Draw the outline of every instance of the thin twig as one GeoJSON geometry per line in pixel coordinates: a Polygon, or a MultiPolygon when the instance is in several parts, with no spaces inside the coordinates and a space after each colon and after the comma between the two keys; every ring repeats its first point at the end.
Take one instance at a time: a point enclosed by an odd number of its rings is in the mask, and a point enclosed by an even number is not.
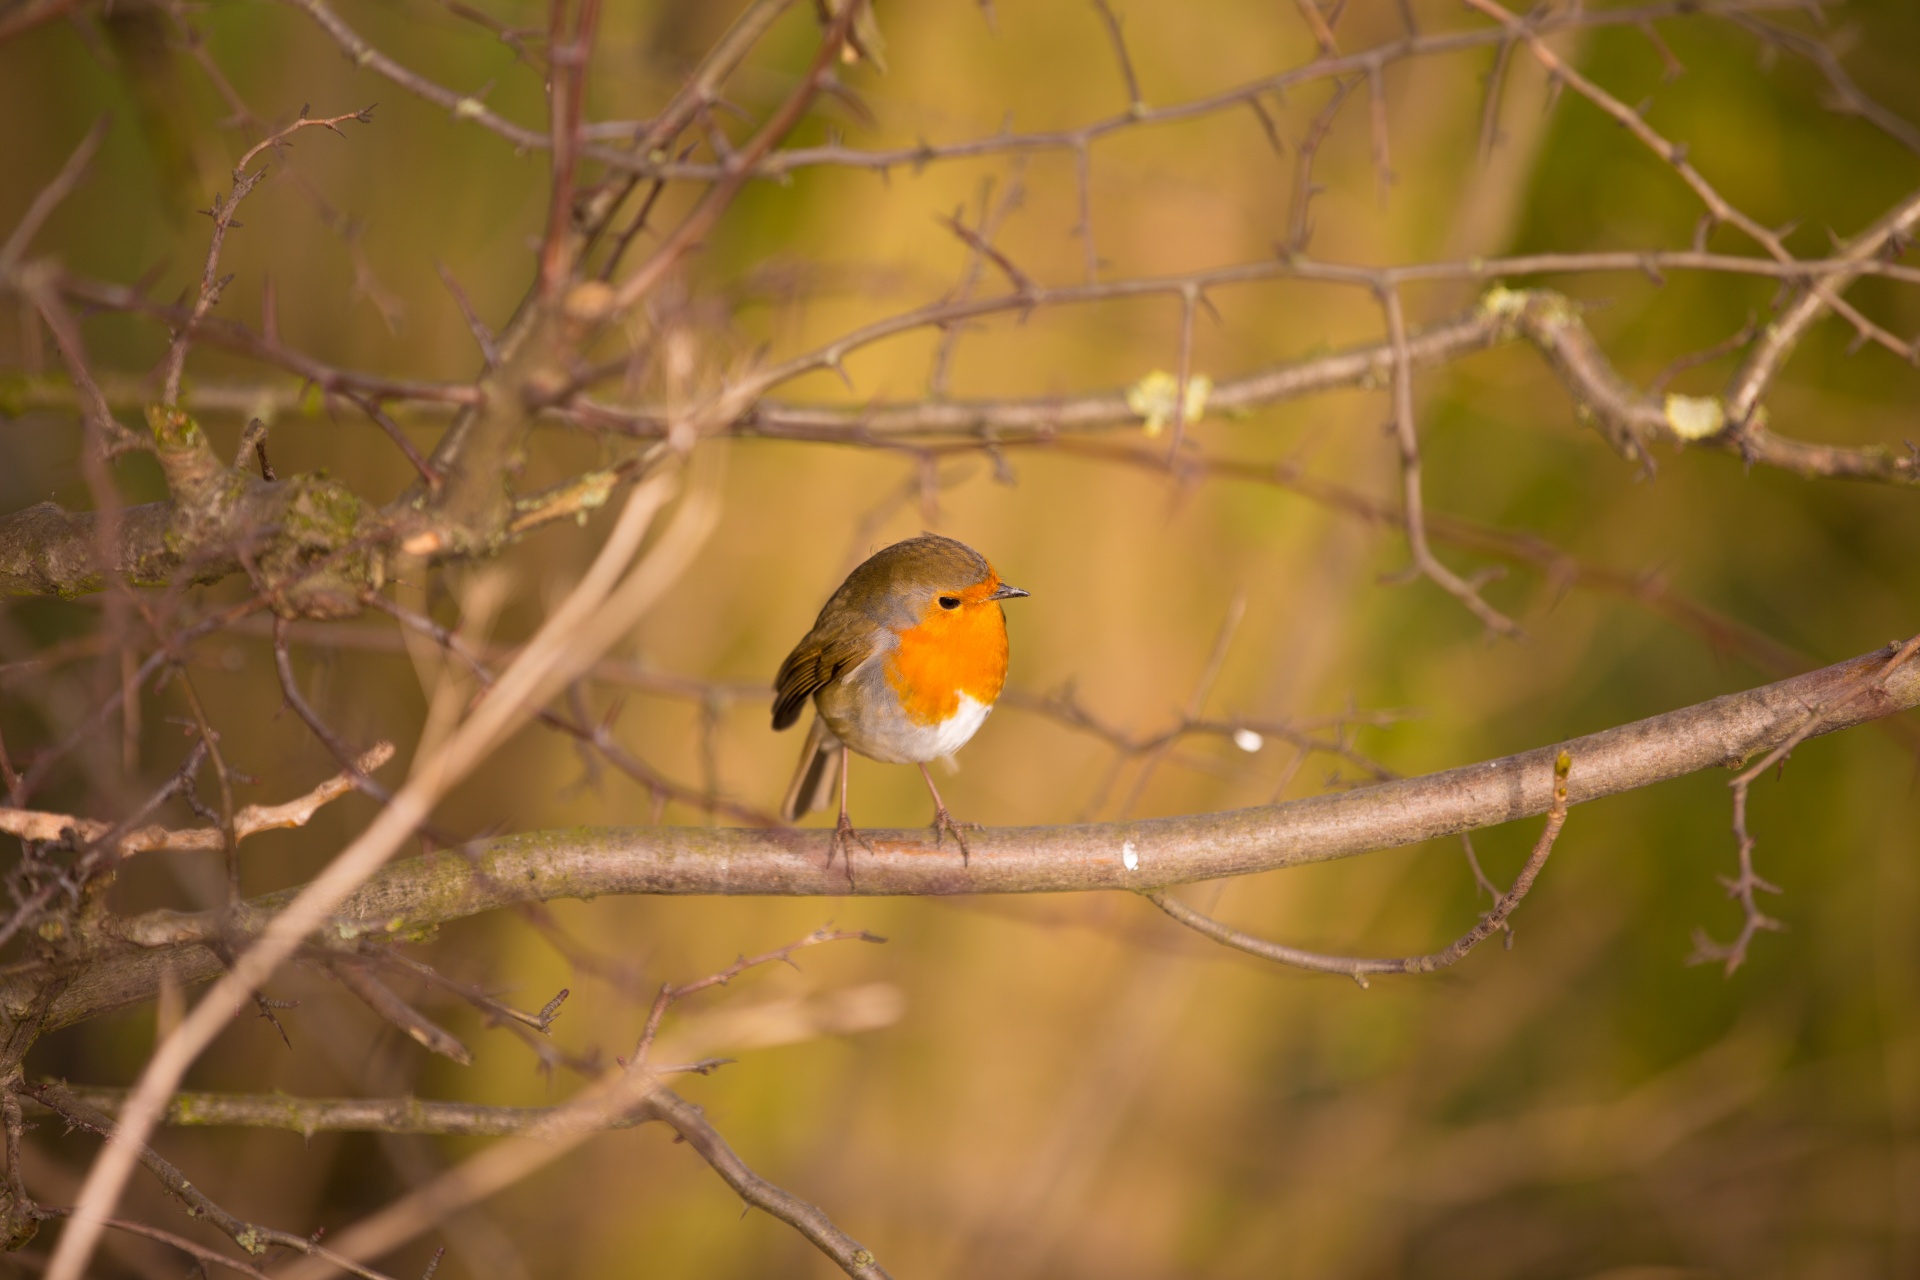
{"type": "Polygon", "coordinates": [[[1409,550],[1416,570],[1459,599],[1490,631],[1517,639],[1524,635],[1517,624],[1483,600],[1476,586],[1449,570],[1432,553],[1427,536],[1422,487],[1422,468],[1412,397],[1412,363],[1404,317],[1397,290],[1387,288],[1380,296],[1394,353],[1392,393],[1392,426],[1399,446],[1403,487],[1404,523],[1409,550]]]}
{"type": "Polygon", "coordinates": [[[0,280],[5,280],[23,258],[28,247],[46,221],[78,185],[104,137],[110,122],[110,117],[101,116],[90,128],[52,180],[37,193],[12,232],[0,246],[0,280]]]}
{"type": "Polygon", "coordinates": [[[822,1210],[767,1181],[748,1167],[709,1123],[699,1109],[670,1091],[660,1090],[648,1100],[648,1113],[672,1127],[744,1201],[791,1226],[855,1280],[887,1280],[889,1273],[878,1263],[872,1252],[841,1230],[822,1210]]]}
{"type": "Polygon", "coordinates": [[[239,225],[234,219],[239,205],[265,176],[265,170],[249,174],[245,170],[262,151],[283,147],[294,134],[308,127],[319,127],[340,135],[340,124],[349,121],[370,123],[373,107],[317,120],[303,115],[248,150],[232,171],[233,186],[224,200],[217,192],[207,213],[215,222],[197,294],[185,322],[175,334],[161,365],[161,404],[176,405],[188,347],[201,322],[219,299],[228,281],[218,275],[221,255],[227,233],[239,225]]]}
{"type": "MultiPolygon", "coordinates": [[[[392,1280],[388,1276],[335,1253],[307,1237],[248,1223],[228,1212],[191,1183],[179,1169],[142,1143],[136,1150],[136,1157],[172,1196],[181,1202],[191,1217],[211,1223],[248,1253],[259,1257],[274,1247],[285,1248],[320,1259],[365,1280],[392,1280]]],[[[104,1137],[111,1143],[123,1141],[117,1134],[113,1118],[89,1106],[60,1085],[49,1082],[23,1082],[20,1089],[74,1126],[104,1137]]]]}
{"type": "Polygon", "coordinates": [[[1891,646],[1890,656],[1880,665],[1865,667],[1821,702],[1808,706],[1800,726],[1731,781],[1734,836],[1736,840],[1737,875],[1720,878],[1728,896],[1740,902],[1743,925],[1731,943],[1718,943],[1703,929],[1696,929],[1688,964],[1721,963],[1728,978],[1746,962],[1751,943],[1760,931],[1783,931],[1786,925],[1762,911],[1757,898],[1758,893],[1780,894],[1781,888],[1757,875],[1752,856],[1756,842],[1749,828],[1747,814],[1751,783],[1785,761],[1794,749],[1814,733],[1822,716],[1873,693],[1920,650],[1920,634],[1904,643],[1891,646]]]}
{"type": "Polygon", "coordinates": [[[1122,29],[1122,20],[1107,0],[1093,0],[1121,71],[1127,94],[1128,111],[1135,116],[1143,114],[1147,108],[1141,93],[1137,76],[1128,53],[1122,29]]]}
{"type": "Polygon", "coordinates": [[[1193,909],[1162,890],[1143,890],[1141,895],[1177,921],[1223,945],[1290,966],[1318,972],[1345,974],[1365,988],[1370,975],[1430,973],[1457,963],[1494,932],[1507,930],[1509,916],[1527,895],[1548,858],[1566,818],[1569,803],[1567,783],[1572,761],[1568,752],[1562,751],[1555,762],[1553,798],[1542,833],[1511,887],[1474,926],[1440,951],[1418,956],[1388,959],[1334,956],[1302,950],[1263,940],[1233,929],[1193,909]]]}
{"type": "MultiPolygon", "coordinates": [[[[355,772],[363,776],[384,765],[395,754],[392,743],[382,741],[356,758],[352,770],[330,777],[299,798],[277,805],[249,805],[232,814],[230,830],[225,822],[218,826],[181,829],[158,826],[130,826],[127,822],[111,823],[66,814],[0,807],[0,830],[27,840],[57,840],[70,831],[89,843],[111,848],[122,858],[144,853],[218,852],[227,850],[229,834],[235,843],[267,830],[291,829],[306,825],[320,808],[356,788],[355,772]]],[[[201,738],[202,749],[212,750],[211,736],[201,738]]]]}
{"type": "Polygon", "coordinates": [[[752,957],[742,956],[725,968],[700,979],[677,985],[669,983],[663,984],[653,1003],[630,1061],[637,1064],[645,1064],[664,1015],[672,1004],[700,991],[727,984],[748,970],[771,963],[793,964],[792,957],[798,951],[822,944],[850,940],[883,943],[887,940],[868,931],[842,931],[823,927],[796,941],[752,957]]]}

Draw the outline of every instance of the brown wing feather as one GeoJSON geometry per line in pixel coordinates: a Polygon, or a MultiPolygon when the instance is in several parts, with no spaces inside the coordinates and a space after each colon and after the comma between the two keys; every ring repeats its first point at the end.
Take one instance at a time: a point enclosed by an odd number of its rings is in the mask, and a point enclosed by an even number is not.
{"type": "Polygon", "coordinates": [[[776,677],[772,724],[776,731],[792,726],[808,699],[868,657],[883,626],[913,622],[916,602],[936,589],[968,587],[990,578],[993,572],[985,559],[962,543],[930,533],[883,548],[856,568],[825,603],[811,631],[785,659],[776,677]]]}
{"type": "Polygon", "coordinates": [[[842,672],[850,670],[867,656],[869,645],[847,629],[824,632],[817,626],[788,656],[781,666],[775,680],[776,697],[773,708],[772,726],[777,732],[794,724],[808,700],[814,693],[832,683],[842,672]]]}

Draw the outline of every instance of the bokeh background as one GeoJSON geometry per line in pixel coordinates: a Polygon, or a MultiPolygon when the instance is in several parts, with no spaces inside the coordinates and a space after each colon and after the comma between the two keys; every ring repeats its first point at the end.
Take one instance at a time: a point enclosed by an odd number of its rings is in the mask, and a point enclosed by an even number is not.
{"type": "MultiPolygon", "coordinates": [[[[1763,936],[1738,974],[1684,964],[1696,926],[1727,938],[1739,923],[1716,878],[1734,864],[1726,777],[1707,774],[1577,809],[1515,935],[1442,976],[1356,985],[1274,969],[1211,946],[1126,895],[935,901],[602,900],[553,908],[587,967],[504,914],[450,926],[421,955],[532,1008],[571,987],[555,1036],[578,1052],[625,1053],[653,991],[832,922],[891,940],[820,948],[703,1001],[708,1005],[885,981],[904,993],[905,1016],[888,1030],[761,1051],[685,1089],[758,1172],[825,1209],[901,1277],[1903,1276],[1920,1270],[1920,898],[1910,730],[1865,729],[1803,747],[1753,798],[1759,859],[1788,932],[1763,936]]],[[[1914,495],[1746,468],[1723,454],[1665,454],[1643,480],[1584,428],[1534,352],[1514,346],[1421,374],[1415,389],[1435,511],[1541,537],[1579,559],[1718,610],[1800,658],[1715,641],[1634,597],[1517,568],[1487,591],[1530,635],[1500,643],[1431,584],[1387,581],[1408,560],[1400,535],[1262,482],[1186,481],[1042,447],[943,459],[930,495],[918,459],[868,448],[745,440],[703,446],[721,477],[723,523],[694,566],[617,656],[712,684],[703,699],[589,685],[593,715],[621,701],[620,738],[674,778],[773,809],[800,743],[768,731],[762,687],[838,579],[868,551],[928,526],[967,540],[1033,596],[1009,608],[1015,691],[942,786],[960,817],[998,825],[1210,810],[1353,784],[1351,764],[1207,737],[1182,742],[1150,775],[1030,703],[1065,687],[1107,721],[1144,735],[1179,718],[1237,597],[1246,603],[1203,711],[1224,721],[1408,711],[1352,732],[1356,747],[1403,773],[1449,766],[1597,729],[1863,652],[1917,628],[1914,495]]],[[[93,173],[36,244],[75,270],[177,293],[198,274],[210,200],[249,141],[200,58],[262,119],[379,106],[344,138],[303,133],[231,237],[222,313],[258,323],[270,279],[281,336],[330,362],[422,378],[471,378],[478,356],[438,262],[497,326],[529,283],[546,197],[546,164],[353,66],[296,7],[224,0],[188,10],[197,53],[165,11],[124,0],[0,43],[0,224],[9,227],[99,114],[112,119],[93,173]]],[[[1312,255],[1367,264],[1687,244],[1701,210],[1665,165],[1516,52],[1489,156],[1479,151],[1488,48],[1394,63],[1385,74],[1393,185],[1380,201],[1362,84],[1319,155],[1312,255]]],[[[950,289],[967,251],[936,219],[1024,184],[998,242],[1033,277],[1068,284],[1082,277],[1073,155],[1059,151],[870,172],[824,167],[749,188],[660,312],[712,376],[761,349],[789,354],[950,289]]],[[[1554,37],[1556,48],[1674,139],[1731,199],[1815,257],[1917,184],[1920,160],[1864,119],[1830,111],[1818,71],[1719,17],[1659,21],[1671,57],[1632,25],[1554,37]]],[[[603,1137],[450,1226],[441,1277],[824,1276],[832,1267],[786,1227],[739,1205],[698,1159],[654,1126],[603,1137]]],[[[845,69],[873,118],[828,101],[795,136],[878,147],[1071,125],[1125,110],[1125,88],[1096,10],[1070,2],[881,6],[887,69],[845,69]]],[[[1246,110],[1118,132],[1093,150],[1092,223],[1104,279],[1263,260],[1287,234],[1298,143],[1329,95],[1324,82],[1269,103],[1286,155],[1246,110]]],[[[276,980],[292,1044],[243,1017],[192,1074],[193,1087],[545,1103],[576,1087],[458,1006],[429,1003],[476,1051],[471,1068],[431,1058],[311,973],[276,980]]],[[[1482,909],[1458,842],[1440,843],[1185,891],[1219,917],[1294,944],[1381,955],[1432,949],[1482,909]]],[[[475,1146],[459,1141],[175,1130],[160,1145],[234,1212],[292,1230],[339,1229],[475,1146]]],[[[1164,298],[998,318],[963,336],[951,372],[957,397],[1125,387],[1178,360],[1179,304],[1164,298]]],[[[1315,46],[1291,5],[1128,3],[1121,16],[1146,101],[1171,104],[1311,60],[1315,46]]],[[[441,810],[458,831],[714,820],[586,764],[564,739],[528,729],[441,810]]],[[[1765,280],[1619,275],[1533,279],[1576,295],[1618,367],[1639,382],[1728,336],[1775,300],[1765,280]]],[[[1776,429],[1810,439],[1897,445],[1919,433],[1920,373],[1826,321],[1807,339],[1769,401],[1776,429]]],[[[1194,425],[1206,457],[1288,464],[1393,502],[1398,478],[1384,393],[1354,391],[1194,425]]],[[[1273,284],[1216,291],[1197,327],[1193,368],[1217,378],[1380,335],[1379,308],[1362,290],[1273,284]]],[[[458,4],[341,0],[340,14],[400,62],[542,128],[540,77],[458,4]]],[[[243,634],[200,647],[195,679],[259,801],[294,794],[335,767],[280,701],[267,645],[243,634]]],[[[645,119],[727,24],[729,5],[609,4],[588,97],[595,119],[645,119]]],[[[87,504],[72,414],[24,408],[51,348],[16,309],[0,317],[0,505],[87,504]]],[[[295,653],[309,696],[353,739],[413,742],[423,719],[422,674],[404,654],[310,644],[295,653]]],[[[1920,12],[1896,0],[1772,17],[1835,43],[1862,89],[1905,120],[1920,119],[1920,12]]],[[[523,637],[599,543],[592,521],[406,588],[447,619],[480,575],[507,575],[498,638],[523,637]]],[[[323,467],[383,501],[410,476],[378,429],[347,409],[277,417],[271,444],[280,473],[323,467]]],[[[155,692],[132,744],[103,743],[101,769],[63,773],[39,804],[110,813],[102,771],[152,785],[184,752],[177,692],[155,692]]],[[[131,1081],[154,1041],[150,1006],[56,1034],[29,1069],[98,1085],[131,1081]]],[[[782,395],[844,404],[924,395],[934,335],[877,346],[782,395]]],[[[300,882],[369,818],[360,798],[247,849],[249,893],[300,882]]],[[[69,716],[41,668],[0,667],[0,726],[16,755],[58,737],[69,716]]],[[[786,16],[730,93],[750,113],[776,104],[815,47],[806,5],[786,16]]],[[[89,602],[12,601],[1,616],[9,664],[98,627],[89,602]]],[[[150,371],[166,342],[153,324],[102,314],[85,324],[96,365],[124,382],[150,371]]],[[[855,820],[874,827],[926,820],[913,771],[855,762],[855,820]]],[[[193,904],[215,867],[133,868],[116,891],[124,908],[193,904]]],[[[32,1185],[61,1203],[94,1147],[45,1125],[30,1137],[32,1185]]],[[[618,446],[554,430],[534,439],[525,484],[578,472],[618,446]]],[[[1337,28],[1348,51],[1402,38],[1397,5],[1354,0],[1337,28]]],[[[1914,290],[1866,280],[1850,296],[1898,334],[1920,329],[1914,290]]],[[[101,1276],[180,1274],[164,1251],[119,1239],[96,1265],[101,1276]]],[[[1534,823],[1479,837],[1488,873],[1504,884],[1535,835],[1534,823]]],[[[1473,287],[1437,284],[1407,294],[1416,326],[1471,306],[1473,287]]],[[[285,379],[203,350],[189,384],[285,379]]],[[[136,457],[117,471],[129,501],[161,496],[158,474],[136,457]]],[[[150,1186],[135,1186],[129,1213],[192,1230],[150,1186]]],[[[1425,31],[1479,26],[1452,4],[1420,4],[1425,31]]],[[[538,6],[486,0],[500,23],[542,29],[538,6]]],[[[1678,374],[1676,389],[1716,390],[1726,357],[1678,374]]],[[[427,1242],[388,1261],[401,1276],[425,1266],[427,1242]]],[[[1441,546],[1463,572],[1496,563],[1441,546]]],[[[240,422],[208,419],[224,450],[240,422]]]]}

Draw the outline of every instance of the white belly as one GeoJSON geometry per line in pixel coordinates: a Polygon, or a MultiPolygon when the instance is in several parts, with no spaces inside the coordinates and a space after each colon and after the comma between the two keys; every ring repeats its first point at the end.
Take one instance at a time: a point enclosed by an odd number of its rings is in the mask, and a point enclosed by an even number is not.
{"type": "Polygon", "coordinates": [[[886,764],[924,763],[952,754],[970,740],[990,713],[992,706],[961,693],[955,713],[937,724],[915,724],[895,707],[885,716],[873,717],[864,723],[828,714],[829,728],[855,751],[886,764]]]}
{"type": "Polygon", "coordinates": [[[952,716],[936,725],[924,727],[928,739],[927,753],[922,759],[931,760],[952,754],[969,741],[985,721],[992,709],[991,704],[981,703],[969,695],[960,693],[958,707],[952,716]]]}

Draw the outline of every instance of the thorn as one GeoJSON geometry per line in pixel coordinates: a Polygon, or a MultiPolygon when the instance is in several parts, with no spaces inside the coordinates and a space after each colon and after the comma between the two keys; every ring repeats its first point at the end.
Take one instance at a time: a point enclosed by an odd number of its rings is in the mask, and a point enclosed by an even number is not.
{"type": "MultiPolygon", "coordinates": [[[[610,733],[624,708],[625,694],[616,696],[603,716],[599,727],[598,734],[603,735],[610,733]]],[[[560,998],[564,998],[566,993],[563,991],[560,998]]]]}

